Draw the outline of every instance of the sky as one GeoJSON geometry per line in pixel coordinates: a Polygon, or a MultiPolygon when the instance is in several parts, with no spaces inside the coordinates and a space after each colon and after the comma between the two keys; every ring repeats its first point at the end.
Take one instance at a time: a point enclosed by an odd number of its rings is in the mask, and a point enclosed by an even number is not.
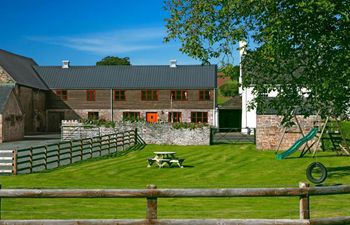
{"type": "MultiPolygon", "coordinates": [[[[0,39],[0,48],[18,54],[32,58],[40,65],[61,65],[63,59],[70,60],[71,65],[93,65],[106,56],[129,57],[132,65],[160,65],[169,64],[169,60],[176,59],[179,64],[200,64],[200,61],[195,60],[179,52],[180,43],[173,41],[164,44],[163,39],[166,35],[165,23],[164,19],[168,16],[163,7],[163,0],[136,0],[132,1],[120,0],[1,0],[0,17],[1,32],[0,39]]],[[[218,60],[213,60],[212,64],[217,64],[218,60]]]]}

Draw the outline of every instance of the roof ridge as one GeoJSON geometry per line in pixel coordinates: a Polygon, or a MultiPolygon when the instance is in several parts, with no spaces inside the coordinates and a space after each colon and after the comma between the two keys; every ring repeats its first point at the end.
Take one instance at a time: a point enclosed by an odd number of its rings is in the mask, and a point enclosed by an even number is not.
{"type": "MultiPolygon", "coordinates": [[[[123,67],[127,68],[138,67],[169,67],[169,65],[78,65],[72,66],[72,65],[67,69],[72,68],[79,68],[77,67],[85,68],[89,68],[106,67],[123,67]]],[[[185,65],[176,65],[179,67],[185,67],[194,66],[198,67],[211,66],[216,66],[216,64],[207,65],[193,64],[187,64],[185,65]]],[[[62,68],[62,66],[56,65],[48,65],[46,66],[36,65],[33,67],[42,68],[62,68]]]]}
{"type": "Polygon", "coordinates": [[[8,51],[3,49],[0,49],[0,52],[4,52],[4,53],[19,57],[26,59],[28,59],[34,62],[34,64],[36,64],[37,65],[33,58],[21,55],[11,52],[8,51]]]}

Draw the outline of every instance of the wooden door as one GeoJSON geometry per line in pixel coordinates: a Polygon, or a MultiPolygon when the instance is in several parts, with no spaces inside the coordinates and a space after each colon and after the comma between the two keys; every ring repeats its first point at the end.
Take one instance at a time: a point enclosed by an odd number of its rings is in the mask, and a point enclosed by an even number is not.
{"type": "Polygon", "coordinates": [[[158,120],[158,113],[154,112],[156,113],[153,112],[151,113],[146,113],[146,121],[152,123],[157,122],[158,120]]]}
{"type": "Polygon", "coordinates": [[[60,132],[61,128],[61,122],[64,118],[64,112],[49,112],[48,115],[48,131],[51,132],[60,132]]]}

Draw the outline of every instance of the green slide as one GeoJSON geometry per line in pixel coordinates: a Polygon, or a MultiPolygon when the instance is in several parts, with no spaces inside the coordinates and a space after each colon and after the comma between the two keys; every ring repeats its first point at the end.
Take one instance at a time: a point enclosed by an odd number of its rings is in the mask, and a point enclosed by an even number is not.
{"type": "Polygon", "coordinates": [[[279,160],[283,159],[290,155],[296,151],[305,143],[309,141],[313,138],[314,138],[318,131],[318,128],[313,128],[307,135],[298,140],[287,150],[281,153],[276,155],[276,159],[279,160]]]}

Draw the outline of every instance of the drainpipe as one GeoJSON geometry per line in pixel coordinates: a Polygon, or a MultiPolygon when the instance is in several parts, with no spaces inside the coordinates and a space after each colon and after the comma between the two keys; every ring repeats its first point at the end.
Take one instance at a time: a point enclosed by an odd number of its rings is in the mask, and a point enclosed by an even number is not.
{"type": "Polygon", "coordinates": [[[110,107],[111,113],[111,121],[115,121],[113,119],[113,113],[114,115],[113,110],[113,91],[114,90],[110,89],[110,103],[111,109],[110,107]]]}

